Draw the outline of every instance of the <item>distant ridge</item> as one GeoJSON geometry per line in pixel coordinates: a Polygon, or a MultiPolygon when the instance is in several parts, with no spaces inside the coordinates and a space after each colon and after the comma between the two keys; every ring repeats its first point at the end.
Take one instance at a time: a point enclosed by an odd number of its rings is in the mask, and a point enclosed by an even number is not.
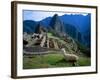
{"type": "Polygon", "coordinates": [[[90,23],[91,15],[89,14],[85,16],[81,15],[67,15],[67,14],[62,16],[58,16],[56,13],[53,17],[49,17],[49,16],[46,18],[38,22],[30,20],[27,20],[23,21],[23,32],[32,33],[36,31],[36,27],[38,26],[39,22],[43,28],[44,27],[47,31],[51,31],[49,30],[54,31],[52,32],[59,36],[63,36],[68,35],[70,36],[81,43],[88,47],[90,47],[90,41],[91,37],[90,39],[91,31],[90,33],[91,27],[90,29],[91,25],[90,23]]]}

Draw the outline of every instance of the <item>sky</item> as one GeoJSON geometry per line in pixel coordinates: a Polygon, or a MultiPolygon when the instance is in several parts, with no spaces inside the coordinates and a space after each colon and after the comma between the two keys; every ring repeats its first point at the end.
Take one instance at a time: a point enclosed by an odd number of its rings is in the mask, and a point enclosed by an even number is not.
{"type": "Polygon", "coordinates": [[[85,16],[89,13],[72,13],[58,12],[53,12],[41,11],[27,10],[23,10],[23,20],[28,20],[41,21],[41,20],[46,18],[47,17],[51,17],[55,14],[58,14],[60,16],[67,14],[68,15],[77,15],[81,14],[81,15],[85,16]]]}

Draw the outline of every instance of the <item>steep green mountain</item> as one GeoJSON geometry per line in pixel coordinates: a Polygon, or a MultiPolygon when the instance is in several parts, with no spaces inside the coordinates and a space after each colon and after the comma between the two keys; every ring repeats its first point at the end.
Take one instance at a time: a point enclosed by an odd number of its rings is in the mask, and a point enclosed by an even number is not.
{"type": "Polygon", "coordinates": [[[23,32],[32,33],[36,31],[38,27],[38,25],[40,25],[46,29],[46,31],[52,32],[54,35],[61,37],[64,36],[62,37],[66,36],[65,37],[68,35],[70,36],[77,41],[82,44],[88,47],[90,47],[90,40],[91,42],[90,38],[91,40],[90,35],[91,35],[90,28],[90,15],[88,14],[87,16],[79,15],[67,15],[59,16],[56,14],[52,17],[48,17],[38,22],[30,20],[27,20],[23,21],[23,32]]]}
{"type": "Polygon", "coordinates": [[[27,20],[23,21],[23,32],[32,33],[35,31],[37,24],[37,22],[30,20],[27,20]]]}

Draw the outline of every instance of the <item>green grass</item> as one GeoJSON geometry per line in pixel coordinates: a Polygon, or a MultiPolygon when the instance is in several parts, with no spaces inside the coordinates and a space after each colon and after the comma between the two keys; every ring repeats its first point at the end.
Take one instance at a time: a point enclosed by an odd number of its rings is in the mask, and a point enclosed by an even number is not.
{"type": "MultiPolygon", "coordinates": [[[[23,69],[29,69],[42,68],[47,68],[60,67],[72,67],[72,64],[68,62],[66,62],[63,55],[61,54],[57,54],[51,53],[53,54],[50,54],[38,56],[29,57],[25,56],[23,58],[23,69]]],[[[88,66],[92,63],[90,63],[90,58],[84,57],[80,57],[77,63],[77,66],[88,66]]]]}
{"type": "Polygon", "coordinates": [[[48,36],[52,36],[52,33],[48,32],[47,34],[48,36]]]}
{"type": "Polygon", "coordinates": [[[43,59],[44,62],[51,64],[51,65],[56,63],[57,62],[58,62],[63,59],[63,55],[59,54],[47,54],[49,55],[45,55],[43,59]]]}
{"type": "Polygon", "coordinates": [[[78,65],[81,66],[90,66],[91,65],[91,61],[89,57],[80,57],[79,62],[78,60],[78,65]]]}

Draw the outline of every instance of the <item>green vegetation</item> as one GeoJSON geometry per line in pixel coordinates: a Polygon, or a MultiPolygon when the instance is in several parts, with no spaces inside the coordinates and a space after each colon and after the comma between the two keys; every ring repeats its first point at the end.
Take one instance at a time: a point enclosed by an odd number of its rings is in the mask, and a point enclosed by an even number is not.
{"type": "Polygon", "coordinates": [[[79,62],[78,60],[78,65],[81,66],[87,66],[91,65],[91,61],[89,57],[80,57],[79,62]]]}
{"type": "Polygon", "coordinates": [[[47,34],[48,36],[52,36],[52,33],[48,32],[47,34]]]}
{"type": "MultiPolygon", "coordinates": [[[[28,69],[43,68],[47,68],[62,67],[72,67],[73,66],[72,63],[66,61],[63,55],[64,54],[50,53],[49,54],[43,55],[38,55],[30,56],[32,57],[26,56],[24,54],[23,59],[23,69],[28,69]]],[[[87,48],[78,42],[76,40],[78,46],[78,50],[79,48],[80,52],[83,52],[81,54],[77,54],[79,58],[79,59],[76,64],[76,66],[90,66],[91,64],[90,51],[91,50],[87,48]]],[[[50,38],[55,39],[55,40],[63,45],[64,45],[64,46],[67,52],[68,50],[69,54],[72,50],[70,48],[70,44],[65,41],[64,40],[64,39],[54,36],[53,35],[52,33],[48,32],[47,34],[49,39],[50,38]]]]}
{"type": "Polygon", "coordinates": [[[89,57],[91,56],[90,52],[90,48],[88,48],[85,46],[76,41],[77,44],[79,49],[82,53],[85,53],[83,54],[89,57]]]}
{"type": "MultiPolygon", "coordinates": [[[[37,55],[36,57],[36,55],[31,57],[25,56],[23,58],[23,69],[29,69],[42,68],[47,68],[60,67],[72,67],[72,64],[68,62],[65,61],[67,60],[65,60],[63,55],[61,54],[57,54],[53,53],[51,54],[41,55],[37,55]]],[[[90,58],[82,56],[80,57],[79,58],[79,59],[77,63],[77,66],[90,66],[91,62],[90,64],[90,58]]]]}
{"type": "Polygon", "coordinates": [[[62,44],[66,44],[67,45],[65,41],[63,39],[52,35],[52,33],[48,33],[48,37],[54,39],[55,39],[62,43],[62,44]]]}

